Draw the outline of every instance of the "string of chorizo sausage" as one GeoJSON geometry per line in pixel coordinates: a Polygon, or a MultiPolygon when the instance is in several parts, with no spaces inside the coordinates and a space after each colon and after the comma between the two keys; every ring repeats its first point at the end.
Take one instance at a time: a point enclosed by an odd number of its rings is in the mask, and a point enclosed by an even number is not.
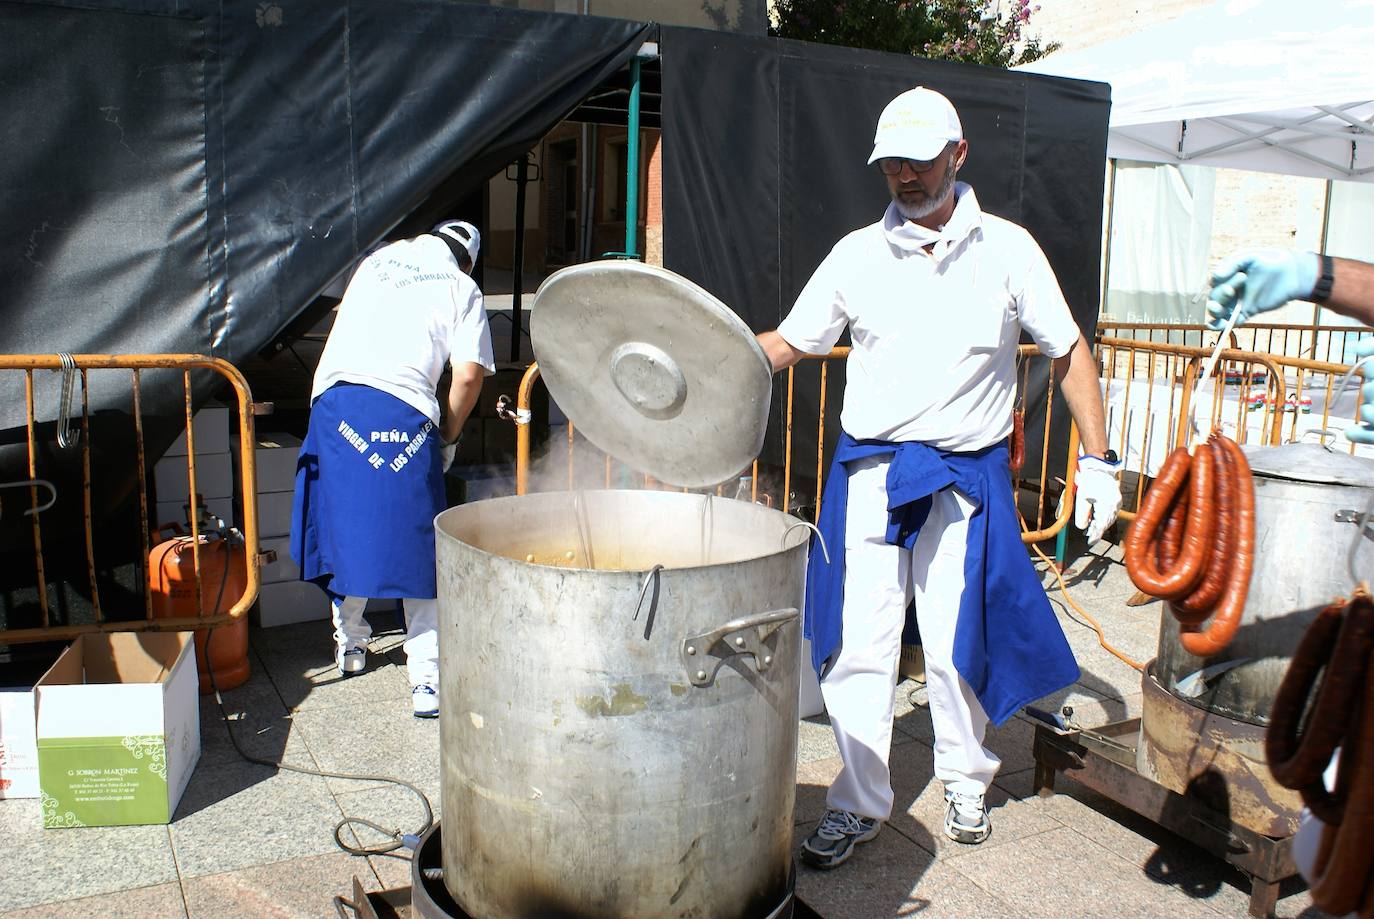
{"type": "Polygon", "coordinates": [[[1190,653],[1203,658],[1217,654],[1231,641],[1239,625],[1249,585],[1254,553],[1254,492],[1249,466],[1238,444],[1216,432],[1206,444],[1199,445],[1191,457],[1185,447],[1171,452],[1146,496],[1125,543],[1125,561],[1130,578],[1143,592],[1166,600],[1181,625],[1180,643],[1190,653]]]}
{"type": "Polygon", "coordinates": [[[1025,452],[1024,410],[1014,410],[1013,415],[1013,427],[1009,442],[1009,465],[1012,473],[1019,473],[1024,466],[1025,452]]]}
{"type": "Polygon", "coordinates": [[[1374,917],[1374,658],[1374,600],[1361,588],[1348,603],[1339,601],[1321,612],[1301,640],[1275,698],[1266,739],[1266,755],[1278,783],[1299,792],[1311,813],[1325,824],[1310,879],[1314,905],[1333,916],[1357,912],[1361,919],[1374,917]],[[1334,793],[1328,791],[1323,774],[1338,747],[1340,756],[1334,793]]]}

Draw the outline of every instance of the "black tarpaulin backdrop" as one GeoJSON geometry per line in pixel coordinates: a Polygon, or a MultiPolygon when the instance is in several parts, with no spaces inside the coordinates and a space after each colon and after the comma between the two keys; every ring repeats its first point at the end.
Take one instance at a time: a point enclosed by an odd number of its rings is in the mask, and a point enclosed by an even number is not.
{"type": "MultiPolygon", "coordinates": [[[[886,198],[882,179],[864,165],[877,112],[897,92],[922,81],[947,92],[961,109],[973,150],[964,173],[988,209],[1027,225],[1045,248],[1085,332],[1092,332],[1096,301],[1107,106],[1106,87],[862,51],[639,23],[422,0],[279,0],[226,4],[216,0],[84,0],[79,7],[49,0],[0,0],[0,86],[8,127],[0,144],[0,353],[206,353],[238,362],[274,340],[359,253],[381,238],[420,232],[529,147],[650,40],[662,36],[665,254],[667,265],[713,291],[758,329],[774,327],[828,248],[847,231],[878,218],[886,198]]],[[[98,455],[129,456],[129,382],[92,373],[95,520],[127,498],[133,475],[116,479],[98,455]]],[[[35,374],[40,474],[60,481],[59,505],[45,516],[45,534],[80,533],[80,493],[71,480],[76,450],[60,455],[53,444],[60,375],[35,374]]],[[[0,385],[0,481],[26,478],[23,383],[19,374],[2,374],[0,385]]],[[[175,374],[143,383],[150,455],[161,453],[178,428],[183,394],[175,374]]],[[[25,519],[13,512],[0,522],[0,543],[28,538],[25,519]]],[[[817,412],[803,397],[798,407],[799,438],[817,412]]],[[[207,396],[209,378],[198,376],[194,401],[207,396]]]]}
{"type": "MultiPolygon", "coordinates": [[[[86,0],[81,4],[0,2],[0,92],[7,124],[0,145],[0,353],[204,353],[238,362],[263,348],[359,253],[384,236],[422,231],[546,133],[655,34],[650,24],[585,17],[537,14],[427,0],[278,0],[268,3],[185,0],[86,0]]],[[[140,544],[128,374],[91,373],[92,506],[98,557],[118,568],[140,544]]],[[[58,504],[43,514],[46,580],[86,592],[79,451],[54,446],[61,375],[44,371],[34,375],[39,475],[57,482],[58,504]]],[[[0,603],[10,627],[37,624],[30,521],[19,514],[27,492],[6,490],[0,544],[0,603]]],[[[28,479],[23,374],[0,373],[0,482],[28,479]]],[[[179,373],[146,373],[141,387],[149,456],[158,456],[177,434],[184,397],[179,373]]],[[[106,609],[143,604],[123,567],[99,572],[106,609]]],[[[55,621],[69,621],[86,598],[58,592],[55,621]]],[[[207,399],[217,378],[195,376],[194,402],[207,399]]]]}
{"type": "MultiPolygon", "coordinates": [[[[531,145],[636,51],[654,27],[626,21],[528,13],[426,0],[304,0],[275,4],[93,0],[80,10],[49,3],[0,2],[0,88],[10,129],[0,136],[0,229],[0,353],[205,353],[236,361],[262,347],[360,252],[395,228],[425,229],[450,206],[531,145]]],[[[94,392],[93,407],[127,409],[127,384],[94,392]]],[[[23,424],[23,399],[0,401],[0,431],[23,424]]],[[[39,387],[38,417],[50,422],[56,407],[56,385],[39,387]]],[[[168,407],[150,392],[151,411],[168,407]]]]}
{"type": "MultiPolygon", "coordinates": [[[[662,31],[665,263],[720,296],[757,331],[775,328],[818,264],[843,234],[879,219],[889,199],[884,179],[867,163],[879,111],[899,92],[923,84],[946,94],[959,111],[971,152],[959,178],[975,187],[982,208],[1029,228],[1048,256],[1081,329],[1091,339],[1098,314],[1099,258],[1109,99],[1108,86],[923,59],[798,42],[739,37],[666,27],[662,31]]],[[[798,369],[793,456],[815,455],[818,377],[814,367],[798,369]]],[[[1027,396],[1028,468],[1038,466],[1046,373],[1041,358],[1029,377],[1042,383],[1027,396]]],[[[1061,401],[1055,408],[1053,441],[1063,445],[1069,416],[1061,401]]],[[[774,462],[781,460],[783,429],[775,424],[765,455],[774,462]]],[[[801,500],[807,504],[806,483],[814,488],[814,470],[799,468],[801,500]]],[[[837,398],[826,407],[827,432],[838,430],[837,398]]],[[[774,417],[779,417],[785,398],[780,385],[774,396],[774,417]]],[[[1062,445],[1050,469],[1063,469],[1062,445]]],[[[958,316],[938,316],[932,322],[958,321],[958,316]]],[[[842,383],[842,366],[831,380],[842,383]]]]}
{"type": "MultiPolygon", "coordinates": [[[[262,4],[191,0],[91,0],[78,8],[47,2],[0,2],[0,90],[8,125],[0,144],[0,353],[204,353],[239,362],[267,344],[360,252],[389,233],[421,231],[536,141],[633,55],[655,27],[627,21],[529,13],[427,0],[302,0],[262,4]]],[[[96,474],[96,513],[124,498],[133,482],[130,468],[117,481],[103,482],[101,453],[129,450],[130,379],[122,373],[90,375],[96,474]]],[[[61,376],[46,372],[34,375],[41,475],[58,480],[60,494],[54,517],[73,511],[77,451],[58,452],[53,445],[61,376]]],[[[0,374],[0,481],[27,478],[22,376],[0,374]]],[[[176,436],[183,398],[178,374],[149,374],[142,389],[150,455],[157,456],[176,436]]],[[[208,395],[212,376],[196,376],[196,403],[208,395]]]]}

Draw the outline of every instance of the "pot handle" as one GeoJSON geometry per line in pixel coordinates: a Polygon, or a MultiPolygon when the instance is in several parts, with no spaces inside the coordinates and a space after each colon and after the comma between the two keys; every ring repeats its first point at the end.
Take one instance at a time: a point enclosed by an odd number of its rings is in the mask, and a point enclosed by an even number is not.
{"type": "Polygon", "coordinates": [[[765,645],[766,640],[782,626],[798,618],[798,608],[783,608],[753,614],[733,619],[707,632],[689,636],[682,641],[680,650],[681,658],[689,680],[694,686],[703,687],[711,685],[717,672],[726,659],[739,654],[753,655],[756,670],[761,673],[769,669],[773,661],[773,651],[765,645]]]}

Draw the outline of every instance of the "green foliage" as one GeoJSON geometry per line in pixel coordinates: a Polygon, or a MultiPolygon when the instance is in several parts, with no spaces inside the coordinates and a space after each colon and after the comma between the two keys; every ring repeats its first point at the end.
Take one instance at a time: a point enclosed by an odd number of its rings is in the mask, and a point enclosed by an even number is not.
{"type": "Polygon", "coordinates": [[[773,0],[772,6],[775,23],[769,30],[775,36],[1006,68],[1035,60],[1060,47],[1055,43],[1042,44],[1038,38],[1026,35],[1024,29],[1038,7],[1029,0],[1011,0],[1010,11],[992,10],[986,0],[796,0],[773,0]]]}

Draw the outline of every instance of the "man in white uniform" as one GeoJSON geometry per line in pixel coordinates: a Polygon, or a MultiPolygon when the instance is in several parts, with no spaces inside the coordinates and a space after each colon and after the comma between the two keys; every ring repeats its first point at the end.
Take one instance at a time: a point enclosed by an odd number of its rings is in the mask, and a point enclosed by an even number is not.
{"type": "Polygon", "coordinates": [[[945,834],[962,843],[980,843],[992,831],[983,798],[1001,761],[982,745],[987,722],[1001,723],[1029,702],[1075,681],[1079,672],[1022,544],[1010,487],[1006,443],[1012,427],[1019,331],[1025,329],[1050,358],[1081,435],[1076,520],[1094,542],[1113,521],[1121,503],[1115,458],[1107,452],[1096,365],[1040,248],[1022,227],[982,211],[972,188],[955,180],[968,151],[957,114],[945,96],[919,86],[894,98],[880,116],[871,157],[888,183],[893,200],[880,221],[846,235],[818,267],[779,329],[758,336],[776,371],[832,348],[847,327],[852,339],[841,420],[843,431],[822,501],[821,531],[830,531],[834,565],[811,553],[806,628],[844,766],[828,793],[828,813],[802,847],[803,861],[828,869],[845,862],[856,844],[874,838],[894,805],[888,766],[904,610],[913,599],[925,653],[936,775],[944,784],[947,803],[945,834]]]}
{"type": "Polygon", "coordinates": [[[445,221],[428,234],[382,246],[365,258],[349,283],[314,376],[310,428],[298,462],[290,549],[304,579],[317,583],[332,597],[337,669],[345,677],[363,670],[371,629],[362,615],[369,597],[402,599],[407,628],[406,653],[415,717],[438,716],[438,654],[436,580],[433,517],[445,508],[443,474],[451,464],[461,429],[479,395],[484,376],[495,371],[483,296],[470,276],[481,244],[477,228],[463,221],[445,221]],[[453,369],[442,418],[436,390],[446,365],[453,369]]]}

